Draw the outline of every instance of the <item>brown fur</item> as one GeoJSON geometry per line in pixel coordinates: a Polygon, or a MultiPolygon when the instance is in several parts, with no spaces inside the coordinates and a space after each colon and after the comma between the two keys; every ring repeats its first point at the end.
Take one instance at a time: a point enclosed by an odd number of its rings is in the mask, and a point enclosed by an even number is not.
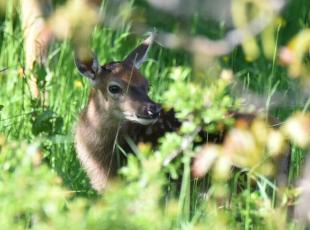
{"type": "Polygon", "coordinates": [[[84,110],[76,127],[76,132],[75,139],[78,156],[89,177],[90,177],[92,186],[97,190],[101,190],[105,187],[109,177],[115,175],[115,163],[112,159],[112,154],[116,137],[117,130],[120,122],[114,120],[113,118],[102,103],[104,99],[100,93],[92,92],[92,95],[87,106],[84,110]]]}

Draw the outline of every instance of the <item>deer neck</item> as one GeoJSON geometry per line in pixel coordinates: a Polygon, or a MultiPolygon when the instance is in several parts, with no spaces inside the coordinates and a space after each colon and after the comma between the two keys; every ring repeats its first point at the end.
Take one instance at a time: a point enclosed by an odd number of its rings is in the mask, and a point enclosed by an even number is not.
{"type": "Polygon", "coordinates": [[[121,125],[121,121],[114,115],[112,111],[109,110],[109,104],[105,97],[101,91],[96,89],[92,89],[88,105],[84,111],[82,118],[85,122],[87,124],[88,128],[92,134],[92,138],[91,142],[98,148],[97,151],[102,152],[112,152],[113,150],[118,131],[121,125]]]}

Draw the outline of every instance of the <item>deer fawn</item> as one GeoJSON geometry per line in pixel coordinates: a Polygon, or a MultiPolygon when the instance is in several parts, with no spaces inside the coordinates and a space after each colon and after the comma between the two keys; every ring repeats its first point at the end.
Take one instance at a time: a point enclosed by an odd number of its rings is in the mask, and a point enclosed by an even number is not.
{"type": "MultiPolygon", "coordinates": [[[[86,171],[90,179],[93,188],[99,191],[103,190],[106,186],[109,178],[115,176],[118,167],[115,153],[116,140],[122,147],[127,148],[126,137],[129,137],[136,142],[140,139],[152,142],[156,142],[157,138],[162,135],[165,130],[173,130],[177,125],[172,125],[170,119],[165,119],[160,115],[161,107],[150,99],[148,95],[148,82],[138,69],[144,61],[148,51],[154,40],[154,33],[140,45],[130,53],[124,61],[109,63],[101,66],[96,58],[92,56],[91,60],[81,60],[76,56],[76,65],[81,74],[90,79],[93,87],[90,94],[87,106],[82,112],[76,127],[75,140],[78,157],[86,171]],[[147,131],[146,126],[150,126],[155,123],[158,119],[162,120],[160,126],[155,127],[156,131],[154,135],[147,131]]],[[[179,124],[176,120],[174,124],[179,124]]]]}
{"type": "MultiPolygon", "coordinates": [[[[100,66],[95,56],[86,60],[82,60],[76,57],[76,65],[81,74],[89,78],[93,86],[89,97],[88,104],[81,114],[76,127],[75,138],[76,148],[80,162],[85,169],[90,180],[93,188],[98,191],[102,191],[107,185],[109,179],[115,176],[119,167],[117,160],[119,156],[115,156],[116,142],[125,150],[131,150],[126,140],[129,136],[136,144],[140,141],[153,143],[153,145],[157,144],[157,140],[166,132],[175,131],[180,127],[181,123],[175,118],[175,114],[173,110],[167,112],[161,111],[161,107],[148,97],[148,82],[144,76],[139,72],[139,68],[146,58],[147,53],[154,40],[154,33],[129,54],[127,58],[123,61],[110,63],[100,66]]],[[[225,134],[213,135],[208,134],[203,131],[199,134],[203,142],[222,142],[225,134]]],[[[233,112],[229,115],[238,120],[240,119],[250,123],[256,118],[255,114],[245,114],[233,112]]],[[[285,156],[279,163],[279,175],[287,175],[289,154],[285,154],[285,156]]],[[[273,120],[269,123],[275,123],[273,120]]]]}

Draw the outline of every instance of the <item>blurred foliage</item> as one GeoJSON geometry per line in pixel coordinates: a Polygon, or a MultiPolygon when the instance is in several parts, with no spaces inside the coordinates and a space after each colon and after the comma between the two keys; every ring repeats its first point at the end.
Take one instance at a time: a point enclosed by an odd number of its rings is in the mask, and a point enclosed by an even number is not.
{"type": "Polygon", "coordinates": [[[282,49],[280,56],[281,60],[289,67],[289,72],[292,77],[296,77],[303,76],[310,77],[310,63],[309,59],[310,59],[309,55],[310,43],[310,29],[305,29],[296,35],[290,42],[287,47],[282,49]]]}
{"type": "MultiPolygon", "coordinates": [[[[168,229],[173,226],[173,222],[177,212],[174,207],[173,203],[169,204],[172,208],[166,210],[164,214],[159,207],[159,200],[161,196],[161,182],[158,164],[154,163],[154,156],[141,162],[142,166],[140,173],[136,177],[131,177],[129,185],[115,184],[107,191],[104,197],[96,200],[92,200],[85,198],[73,198],[74,191],[68,191],[61,186],[61,180],[46,164],[42,164],[42,153],[40,149],[40,143],[31,144],[8,141],[1,134],[0,139],[0,163],[1,167],[0,184],[0,220],[2,229],[62,229],[66,228],[83,229],[149,229],[151,225],[153,229],[168,229]],[[148,173],[148,170],[151,165],[153,170],[148,173]]],[[[128,167],[132,167],[136,159],[132,158],[129,161],[128,167]]]]}

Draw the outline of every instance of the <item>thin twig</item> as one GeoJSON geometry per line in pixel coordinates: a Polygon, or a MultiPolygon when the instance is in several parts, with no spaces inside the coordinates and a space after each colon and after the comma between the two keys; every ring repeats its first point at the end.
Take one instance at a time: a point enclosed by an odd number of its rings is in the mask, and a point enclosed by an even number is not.
{"type": "Polygon", "coordinates": [[[200,132],[201,128],[199,127],[198,129],[197,127],[195,131],[189,134],[184,137],[182,142],[180,148],[179,148],[174,151],[164,159],[163,164],[163,166],[167,166],[170,162],[180,154],[185,151],[194,140],[197,134],[200,132]]]}

